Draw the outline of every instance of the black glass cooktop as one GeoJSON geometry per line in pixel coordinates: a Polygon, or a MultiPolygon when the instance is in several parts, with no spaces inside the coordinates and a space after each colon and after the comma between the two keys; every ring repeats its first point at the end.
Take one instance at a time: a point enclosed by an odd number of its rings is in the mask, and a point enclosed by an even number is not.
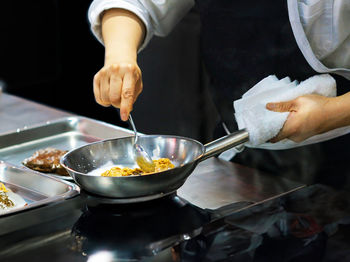
{"type": "Polygon", "coordinates": [[[200,234],[202,226],[210,222],[212,216],[207,212],[202,210],[191,205],[174,194],[159,199],[141,203],[125,204],[105,204],[106,200],[101,203],[100,198],[94,198],[94,196],[83,194],[82,196],[86,201],[86,205],[82,214],[72,228],[72,238],[76,239],[77,250],[87,255],[95,254],[102,251],[108,251],[112,254],[114,259],[140,259],[144,257],[150,257],[175,244],[194,237],[200,234]]]}
{"type": "Polygon", "coordinates": [[[267,261],[350,261],[350,192],[336,191],[325,186],[315,185],[279,198],[245,208],[225,216],[195,207],[175,194],[155,200],[131,204],[116,204],[104,199],[83,193],[78,197],[45,209],[31,211],[0,221],[1,230],[8,229],[0,237],[0,257],[2,261],[87,261],[91,262],[102,261],[250,261],[258,262],[267,261]]]}

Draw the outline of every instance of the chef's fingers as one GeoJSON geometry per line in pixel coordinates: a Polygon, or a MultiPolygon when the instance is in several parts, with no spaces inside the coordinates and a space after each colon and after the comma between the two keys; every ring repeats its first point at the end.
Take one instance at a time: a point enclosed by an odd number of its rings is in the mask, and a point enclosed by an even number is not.
{"type": "Polygon", "coordinates": [[[142,78],[140,78],[137,82],[135,88],[135,94],[133,103],[135,103],[135,101],[136,101],[138,97],[141,93],[143,89],[143,85],[142,78]]]}
{"type": "Polygon", "coordinates": [[[137,81],[135,77],[135,73],[133,72],[129,72],[124,75],[122,88],[121,95],[120,116],[123,121],[127,121],[129,117],[129,115],[132,110],[134,101],[135,101],[135,86],[137,81]]]}
{"type": "Polygon", "coordinates": [[[106,107],[111,105],[109,97],[110,83],[110,75],[108,71],[104,68],[102,68],[99,73],[100,73],[100,89],[101,105],[106,106],[106,107]]]}
{"type": "Polygon", "coordinates": [[[265,108],[271,111],[278,112],[289,112],[294,110],[295,106],[295,100],[291,100],[291,101],[282,102],[272,103],[267,103],[265,108]]]}
{"type": "Polygon", "coordinates": [[[299,128],[295,121],[296,113],[297,112],[292,111],[288,116],[282,128],[278,134],[268,142],[275,143],[287,138],[294,141],[293,136],[297,135],[298,133],[298,128],[299,128]]]}
{"type": "Polygon", "coordinates": [[[278,135],[271,139],[269,142],[274,143],[276,143],[288,137],[284,136],[286,135],[279,134],[278,135]]]}
{"type": "Polygon", "coordinates": [[[101,74],[102,69],[95,75],[94,80],[94,93],[96,102],[101,105],[106,107],[110,105],[110,103],[106,103],[103,98],[103,94],[106,83],[105,76],[103,73],[101,74]]]}
{"type": "Polygon", "coordinates": [[[99,73],[96,73],[93,80],[93,90],[96,102],[99,104],[103,103],[102,102],[100,95],[100,77],[99,73]]]}
{"type": "Polygon", "coordinates": [[[121,99],[122,79],[120,75],[116,74],[112,74],[110,77],[110,82],[109,97],[111,104],[115,107],[120,108],[121,100],[121,99]]]}
{"type": "Polygon", "coordinates": [[[273,138],[268,142],[275,143],[287,138],[292,141],[297,143],[303,141],[304,139],[302,136],[300,139],[299,134],[295,135],[289,130],[285,130],[285,131],[279,133],[276,137],[273,138]]]}
{"type": "Polygon", "coordinates": [[[290,134],[291,136],[290,132],[286,131],[281,131],[276,135],[278,136],[276,136],[269,141],[269,142],[274,143],[278,142],[286,138],[290,138],[290,134]]]}

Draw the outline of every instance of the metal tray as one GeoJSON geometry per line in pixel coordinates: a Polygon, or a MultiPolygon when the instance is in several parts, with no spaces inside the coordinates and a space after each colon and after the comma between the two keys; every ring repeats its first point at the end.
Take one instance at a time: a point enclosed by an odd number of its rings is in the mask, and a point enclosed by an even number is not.
{"type": "Polygon", "coordinates": [[[1,214],[0,217],[3,216],[49,204],[76,196],[79,192],[79,187],[72,183],[44,175],[40,173],[23,168],[17,167],[3,161],[0,161],[0,182],[4,183],[6,187],[23,198],[28,205],[11,209],[1,214]]]}
{"type": "MultiPolygon", "coordinates": [[[[89,143],[105,139],[123,137],[133,135],[133,131],[115,126],[99,121],[83,117],[74,116],[72,117],[67,117],[29,127],[25,127],[12,132],[0,134],[0,160],[5,161],[19,167],[23,167],[22,162],[24,159],[29,157],[36,151],[43,148],[52,147],[64,150],[71,150],[86,144],[89,143]]],[[[69,176],[63,176],[54,174],[50,174],[51,176],[62,179],[69,180],[73,179],[69,176]]]]}

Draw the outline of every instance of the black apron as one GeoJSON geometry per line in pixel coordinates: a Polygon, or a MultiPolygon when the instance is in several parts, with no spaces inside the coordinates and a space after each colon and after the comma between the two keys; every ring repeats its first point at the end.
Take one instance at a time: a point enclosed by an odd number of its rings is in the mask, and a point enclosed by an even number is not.
{"type": "MultiPolygon", "coordinates": [[[[222,120],[227,126],[231,132],[237,129],[232,102],[240,97],[249,89],[266,76],[273,74],[280,78],[288,76],[292,79],[303,80],[317,73],[308,64],[297,45],[290,25],[287,6],[287,1],[265,0],[198,0],[197,4],[201,18],[201,48],[203,60],[210,77],[210,90],[222,120]]],[[[330,141],[288,150],[271,151],[247,148],[235,157],[233,161],[278,175],[282,175],[295,180],[311,184],[317,182],[329,184],[334,186],[345,185],[350,175],[350,170],[346,163],[348,148],[350,144],[350,136],[345,136],[330,141]]],[[[332,75],[337,79],[338,92],[343,93],[344,86],[349,85],[344,78],[332,75]]],[[[224,133],[219,123],[215,136],[220,136],[224,133]]]]}

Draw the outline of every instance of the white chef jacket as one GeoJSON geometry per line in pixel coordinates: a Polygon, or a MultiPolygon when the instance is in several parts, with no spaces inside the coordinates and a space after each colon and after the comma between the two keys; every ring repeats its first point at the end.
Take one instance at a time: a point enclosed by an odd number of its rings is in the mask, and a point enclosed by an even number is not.
{"type": "MultiPolygon", "coordinates": [[[[324,73],[329,72],[338,74],[343,76],[350,80],[350,0],[288,0],[288,5],[289,19],[297,43],[306,60],[314,70],[320,73],[324,73]]],[[[97,38],[103,43],[101,31],[101,15],[104,10],[115,8],[120,8],[128,10],[136,14],[143,22],[146,28],[146,34],[145,39],[140,49],[141,50],[146,46],[154,34],[160,36],[165,36],[194,5],[194,0],[94,0],[89,8],[88,15],[92,31],[97,38]]]]}

